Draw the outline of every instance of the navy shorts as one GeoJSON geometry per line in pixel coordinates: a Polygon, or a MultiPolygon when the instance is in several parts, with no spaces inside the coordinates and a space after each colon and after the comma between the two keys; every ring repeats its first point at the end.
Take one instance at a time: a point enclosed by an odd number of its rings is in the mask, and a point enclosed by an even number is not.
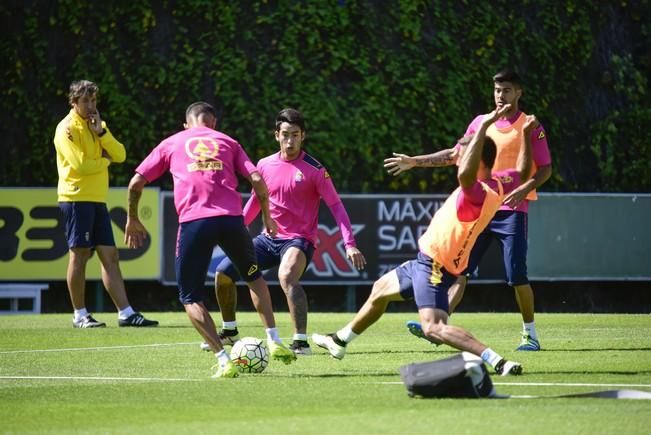
{"type": "Polygon", "coordinates": [[[457,277],[446,270],[436,263],[428,256],[419,252],[417,259],[405,262],[398,267],[396,271],[399,282],[400,294],[403,299],[409,300],[414,299],[418,308],[437,308],[449,313],[448,290],[456,281],[457,277]]]}
{"type": "Polygon", "coordinates": [[[175,264],[177,281],[179,288],[179,299],[184,304],[203,302],[206,298],[205,285],[207,272],[214,247],[218,244],[226,255],[231,258],[236,267],[245,274],[247,282],[255,281],[261,276],[250,235],[243,222],[243,216],[219,216],[200,219],[180,224],[177,242],[177,251],[175,264]]]}
{"type": "Polygon", "coordinates": [[[81,202],[59,202],[59,206],[64,215],[66,237],[69,248],[92,248],[96,246],[115,246],[115,242],[113,234],[109,212],[105,203],[91,202],[79,201],[81,202]]]}
{"type": "MultiPolygon", "coordinates": [[[[266,270],[279,265],[285,252],[291,247],[295,247],[302,251],[306,257],[306,269],[312,258],[314,251],[314,247],[311,242],[304,238],[284,239],[273,238],[264,234],[260,234],[253,239],[253,243],[258,263],[262,271],[266,270]]],[[[216,268],[216,272],[225,274],[234,281],[240,280],[240,275],[230,258],[225,257],[216,268]]]]}
{"type": "Polygon", "coordinates": [[[502,253],[506,275],[506,280],[510,286],[524,285],[528,283],[526,259],[527,255],[528,214],[520,211],[499,210],[487,227],[479,236],[471,252],[466,272],[471,273],[475,271],[491,242],[495,239],[499,241],[502,253]]]}

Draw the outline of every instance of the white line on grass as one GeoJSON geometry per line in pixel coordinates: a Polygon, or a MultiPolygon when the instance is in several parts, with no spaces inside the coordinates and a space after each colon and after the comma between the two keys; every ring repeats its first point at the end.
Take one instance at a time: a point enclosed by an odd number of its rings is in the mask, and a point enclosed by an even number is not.
{"type": "MultiPolygon", "coordinates": [[[[507,385],[520,386],[549,386],[572,387],[582,386],[589,387],[647,387],[651,388],[651,384],[616,384],[594,383],[554,383],[532,382],[493,382],[494,385],[502,385],[509,386],[507,385]]],[[[403,382],[390,382],[378,382],[379,384],[394,385],[403,385],[403,382]]]]}
{"type": "Polygon", "coordinates": [[[47,352],[62,352],[75,351],[98,350],[130,349],[134,348],[151,347],[164,347],[186,345],[198,345],[198,342],[184,342],[182,343],[164,343],[154,344],[132,345],[105,346],[95,347],[73,348],[51,349],[40,349],[22,350],[4,351],[0,351],[0,354],[32,353],[47,352]]]}
{"type": "Polygon", "coordinates": [[[179,378],[151,378],[137,377],[133,378],[123,377],[101,377],[79,376],[0,376],[0,379],[15,380],[88,380],[111,381],[160,381],[165,382],[169,381],[174,382],[184,382],[189,381],[194,382],[205,381],[201,379],[179,378]]]}
{"type": "Polygon", "coordinates": [[[574,387],[578,386],[593,387],[651,387],[651,384],[616,384],[594,383],[556,383],[534,382],[527,383],[525,382],[493,382],[493,384],[498,385],[504,385],[527,386],[563,386],[574,387]]]}

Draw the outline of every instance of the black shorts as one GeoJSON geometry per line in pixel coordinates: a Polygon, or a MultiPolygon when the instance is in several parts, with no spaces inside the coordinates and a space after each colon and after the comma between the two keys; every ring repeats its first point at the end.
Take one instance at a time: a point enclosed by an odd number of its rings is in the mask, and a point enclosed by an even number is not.
{"type": "MultiPolygon", "coordinates": [[[[264,271],[276,266],[280,265],[284,253],[291,247],[295,247],[302,251],[306,257],[306,269],[312,258],[314,251],[314,247],[311,242],[304,238],[282,239],[273,238],[265,234],[261,234],[252,240],[260,269],[264,271]]],[[[216,272],[225,274],[234,281],[238,281],[242,275],[240,274],[230,258],[226,257],[217,265],[216,272]]]]}
{"type": "Polygon", "coordinates": [[[92,248],[96,246],[115,246],[115,244],[109,212],[105,203],[80,201],[78,202],[59,202],[59,206],[64,215],[66,237],[69,248],[92,248]]]}
{"type": "Polygon", "coordinates": [[[200,302],[204,301],[206,297],[205,286],[206,275],[214,247],[218,245],[244,275],[247,282],[255,281],[262,275],[258,266],[255,253],[249,232],[244,225],[242,216],[219,216],[200,219],[180,224],[176,252],[176,275],[179,288],[179,299],[184,304],[200,302]]]}
{"type": "Polygon", "coordinates": [[[399,282],[401,298],[408,300],[414,299],[418,308],[437,308],[449,313],[448,290],[455,282],[457,277],[450,273],[441,266],[435,262],[428,256],[420,252],[417,254],[417,259],[405,262],[395,269],[399,282]]]}

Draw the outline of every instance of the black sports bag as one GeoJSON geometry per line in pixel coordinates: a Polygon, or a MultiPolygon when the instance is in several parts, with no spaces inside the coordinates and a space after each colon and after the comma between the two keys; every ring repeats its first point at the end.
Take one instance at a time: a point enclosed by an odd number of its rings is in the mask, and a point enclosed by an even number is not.
{"type": "Polygon", "coordinates": [[[496,395],[490,376],[482,360],[473,354],[463,352],[448,358],[435,361],[405,365],[400,368],[401,378],[406,387],[410,397],[436,398],[473,398],[490,397],[496,395]]]}

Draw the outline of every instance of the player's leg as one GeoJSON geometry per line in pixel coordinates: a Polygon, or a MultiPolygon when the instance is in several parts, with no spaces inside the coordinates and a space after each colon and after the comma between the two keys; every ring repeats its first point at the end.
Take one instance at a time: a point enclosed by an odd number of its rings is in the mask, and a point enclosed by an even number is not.
{"type": "MultiPolygon", "coordinates": [[[[222,328],[219,332],[220,338],[224,344],[231,345],[239,339],[239,332],[237,328],[236,312],[237,298],[237,288],[235,283],[239,278],[239,274],[236,268],[227,256],[217,265],[215,276],[215,292],[222,319],[222,328]]],[[[206,346],[201,346],[205,350],[206,346]]]]}
{"type": "Polygon", "coordinates": [[[235,281],[228,273],[221,269],[223,264],[225,262],[234,269],[234,267],[228,258],[225,258],[218,266],[215,275],[215,291],[216,297],[222,318],[223,322],[236,322],[237,289],[236,286],[235,281]]]}
{"type": "MultiPolygon", "coordinates": [[[[488,227],[479,236],[470,254],[468,266],[465,272],[471,272],[475,270],[489,246],[493,237],[488,227]]],[[[448,298],[449,314],[451,315],[462,300],[468,280],[466,273],[458,276],[455,281],[450,287],[448,291],[448,298]]],[[[426,340],[435,345],[441,344],[432,340],[423,333],[422,326],[419,321],[410,320],[406,325],[409,332],[416,337],[426,340]]]]}
{"type": "Polygon", "coordinates": [[[465,292],[465,287],[466,289],[468,279],[466,275],[460,275],[455,282],[450,288],[448,292],[448,298],[450,310],[450,315],[454,312],[461,301],[465,292]]]}
{"type": "Polygon", "coordinates": [[[70,296],[74,311],[73,318],[73,327],[78,328],[83,328],[106,327],[105,323],[96,320],[87,310],[85,302],[85,283],[86,285],[85,273],[88,260],[91,255],[91,248],[86,248],[75,247],[69,249],[69,260],[67,270],[66,279],[70,296]]]}
{"type": "MultiPolygon", "coordinates": [[[[406,299],[400,290],[411,289],[411,283],[401,285],[397,268],[384,275],[374,283],[371,293],[363,305],[352,320],[349,325],[352,332],[357,335],[361,334],[369,328],[373,324],[385,313],[389,303],[395,301],[402,301],[406,299]]],[[[412,297],[410,292],[407,297],[412,297]]]]}
{"type": "Polygon", "coordinates": [[[288,306],[295,330],[294,334],[306,334],[307,326],[307,312],[308,310],[307,297],[304,290],[299,281],[307,264],[307,260],[305,255],[298,247],[289,247],[284,253],[281,260],[278,272],[278,279],[281,287],[286,295],[288,306]]]}
{"type": "Polygon", "coordinates": [[[130,305],[129,304],[123,279],[119,265],[119,256],[116,246],[97,245],[96,249],[101,265],[101,273],[102,281],[114,304],[119,311],[121,311],[130,305]]]}
{"type": "Polygon", "coordinates": [[[219,239],[219,244],[238,270],[240,275],[249,288],[253,304],[263,323],[267,337],[267,343],[272,358],[289,364],[296,359],[296,355],[283,345],[276,327],[270,294],[267,283],[262,276],[261,267],[258,263],[254,246],[241,216],[220,216],[222,227],[219,239]]]}
{"type": "Polygon", "coordinates": [[[74,311],[73,318],[73,327],[82,328],[105,327],[105,323],[96,321],[87,310],[85,300],[86,269],[88,260],[91,256],[93,243],[90,237],[93,221],[93,210],[89,203],[83,202],[60,202],[59,206],[64,215],[66,236],[69,249],[69,258],[66,277],[69,292],[74,311]]]}
{"type": "Polygon", "coordinates": [[[412,262],[407,262],[399,267],[385,274],[374,283],[372,291],[365,303],[356,314],[351,322],[337,332],[324,335],[314,333],[311,338],[318,346],[328,350],[332,357],[340,360],[345,356],[346,346],[373,324],[385,313],[389,302],[409,299],[413,297],[410,274],[412,262]]]}
{"type": "Polygon", "coordinates": [[[213,351],[218,351],[222,349],[222,343],[218,336],[212,319],[204,303],[206,298],[204,282],[215,242],[216,222],[217,218],[206,218],[180,224],[177,246],[177,253],[175,261],[176,273],[179,289],[179,297],[191,322],[213,351]]]}
{"type": "Polygon", "coordinates": [[[215,377],[236,377],[237,373],[232,366],[229,355],[224,348],[219,337],[213,320],[204,303],[206,297],[204,283],[213,249],[216,242],[216,234],[219,230],[218,218],[206,218],[180,224],[177,245],[177,255],[175,261],[176,274],[179,288],[179,298],[192,324],[203,339],[214,353],[218,362],[215,377]]]}
{"type": "Polygon", "coordinates": [[[294,326],[293,341],[289,348],[297,354],[306,355],[312,354],[308,341],[307,334],[307,325],[308,305],[307,296],[299,280],[302,276],[307,266],[311,260],[314,249],[312,245],[308,240],[302,238],[298,238],[284,242],[280,248],[278,276],[279,282],[286,296],[291,318],[294,326]]]}
{"type": "Polygon", "coordinates": [[[499,237],[502,244],[507,281],[514,289],[515,297],[522,317],[523,325],[522,340],[517,350],[537,351],[541,349],[536,331],[534,317],[534,292],[528,280],[526,260],[527,254],[527,213],[519,212],[511,212],[501,217],[501,224],[499,237]]]}
{"type": "Polygon", "coordinates": [[[478,340],[468,331],[458,326],[447,324],[448,315],[446,311],[433,307],[419,307],[419,315],[423,328],[424,334],[433,340],[446,344],[459,350],[469,352],[482,358],[486,363],[490,364],[499,375],[504,376],[511,374],[518,375],[522,373],[522,367],[519,363],[507,360],[487,346],[478,340]]]}
{"type": "Polygon", "coordinates": [[[463,274],[459,276],[454,284],[450,288],[448,292],[449,312],[450,316],[454,312],[462,300],[468,280],[467,274],[474,273],[490,245],[494,237],[492,233],[490,223],[489,225],[478,237],[471,251],[467,267],[463,274]]]}
{"type": "Polygon", "coordinates": [[[142,314],[137,312],[130,306],[126,292],[125,284],[123,278],[119,265],[119,254],[115,245],[109,213],[105,204],[95,204],[95,217],[92,238],[95,244],[96,251],[101,264],[101,271],[102,281],[105,287],[118,311],[118,325],[122,327],[142,327],[157,326],[159,322],[152,320],[146,319],[142,314]]]}
{"type": "MultiPolygon", "coordinates": [[[[412,277],[414,292],[414,298],[418,309],[424,335],[431,341],[442,343],[463,351],[469,352],[479,356],[493,366],[498,373],[503,374],[507,362],[497,354],[475,338],[472,334],[463,328],[447,324],[448,316],[448,289],[455,281],[456,277],[448,272],[426,255],[418,253],[418,262],[414,268],[412,277]]],[[[518,363],[508,363],[507,373],[519,374],[522,370],[518,363]]]]}
{"type": "Polygon", "coordinates": [[[85,271],[87,263],[91,255],[91,251],[90,248],[70,248],[69,253],[69,259],[66,279],[73,308],[77,310],[80,309],[85,308],[85,271]]]}

